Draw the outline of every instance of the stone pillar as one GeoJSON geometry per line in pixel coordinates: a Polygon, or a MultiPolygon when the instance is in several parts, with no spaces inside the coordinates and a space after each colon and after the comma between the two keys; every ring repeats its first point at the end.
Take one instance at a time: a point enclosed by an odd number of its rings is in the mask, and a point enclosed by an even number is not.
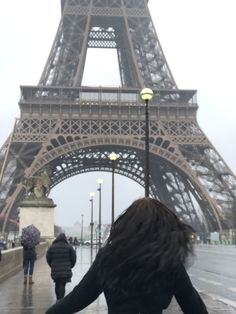
{"type": "Polygon", "coordinates": [[[33,199],[27,198],[21,202],[20,206],[19,223],[19,230],[20,236],[23,228],[27,226],[32,224],[39,229],[41,233],[41,237],[47,241],[51,242],[54,237],[54,207],[56,207],[52,199],[44,197],[46,198],[33,199]]]}

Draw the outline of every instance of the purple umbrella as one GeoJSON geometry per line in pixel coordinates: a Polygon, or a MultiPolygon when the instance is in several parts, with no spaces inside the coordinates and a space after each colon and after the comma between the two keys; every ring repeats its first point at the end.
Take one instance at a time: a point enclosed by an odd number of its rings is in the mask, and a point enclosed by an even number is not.
{"type": "Polygon", "coordinates": [[[32,224],[22,229],[22,241],[21,241],[23,245],[29,248],[31,248],[35,246],[40,243],[40,231],[32,224]]]}

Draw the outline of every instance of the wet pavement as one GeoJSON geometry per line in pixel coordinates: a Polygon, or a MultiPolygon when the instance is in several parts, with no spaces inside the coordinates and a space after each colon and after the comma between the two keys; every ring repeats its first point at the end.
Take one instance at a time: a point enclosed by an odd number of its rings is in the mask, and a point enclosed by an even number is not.
{"type": "MultiPolygon", "coordinates": [[[[35,285],[23,285],[23,272],[19,273],[0,284],[0,314],[43,314],[48,307],[55,302],[54,284],[53,283],[50,276],[50,270],[46,262],[45,257],[44,257],[36,261],[34,276],[35,285]]],[[[90,249],[86,247],[82,249],[80,248],[77,249],[77,264],[73,270],[73,274],[72,282],[66,285],[66,293],[69,293],[82,277],[89,267],[92,260],[96,254],[95,250],[92,257],[90,249]]],[[[206,304],[210,314],[236,314],[236,309],[222,302],[213,299],[205,294],[200,293],[206,304]]],[[[79,312],[83,314],[103,314],[107,313],[106,303],[103,294],[96,301],[84,310],[79,312]]],[[[163,314],[175,314],[182,313],[174,299],[169,308],[170,309],[164,311],[163,314]]]]}

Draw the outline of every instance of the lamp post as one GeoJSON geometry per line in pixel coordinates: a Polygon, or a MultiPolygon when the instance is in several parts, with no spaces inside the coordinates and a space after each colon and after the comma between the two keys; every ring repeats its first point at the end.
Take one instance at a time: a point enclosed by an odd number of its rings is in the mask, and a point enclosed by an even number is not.
{"type": "Polygon", "coordinates": [[[85,215],[81,214],[81,245],[83,245],[83,216],[85,215]]]}
{"type": "Polygon", "coordinates": [[[233,220],[233,241],[232,241],[236,248],[236,198],[234,197],[233,205],[232,209],[233,213],[233,218],[232,216],[233,220]]]}
{"type": "Polygon", "coordinates": [[[99,221],[98,225],[99,237],[99,248],[101,248],[101,188],[103,181],[103,179],[97,179],[98,189],[97,189],[99,192],[99,221]]]}
{"type": "Polygon", "coordinates": [[[151,100],[153,96],[153,91],[149,88],[143,88],[140,93],[141,99],[145,101],[146,106],[145,111],[145,197],[149,197],[149,174],[150,170],[149,161],[149,110],[148,103],[149,105],[149,100],[151,100]]]}
{"type": "Polygon", "coordinates": [[[112,201],[111,218],[111,224],[115,223],[114,222],[115,211],[114,206],[114,176],[115,166],[115,162],[119,157],[120,156],[113,152],[108,156],[109,158],[112,162],[112,201]]]}
{"type": "Polygon", "coordinates": [[[91,221],[90,225],[91,231],[90,244],[92,250],[93,247],[93,224],[94,226],[93,217],[93,201],[95,194],[94,192],[90,192],[90,200],[89,200],[91,203],[91,221]]]}

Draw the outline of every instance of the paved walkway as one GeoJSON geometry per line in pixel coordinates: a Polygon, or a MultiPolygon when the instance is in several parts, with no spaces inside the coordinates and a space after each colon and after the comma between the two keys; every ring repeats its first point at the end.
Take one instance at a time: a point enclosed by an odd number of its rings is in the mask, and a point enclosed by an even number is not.
{"type": "MultiPolygon", "coordinates": [[[[41,258],[36,263],[34,277],[35,284],[30,286],[23,285],[23,273],[21,272],[12,277],[0,284],[0,314],[44,314],[46,309],[55,302],[54,285],[50,277],[50,270],[46,263],[45,258],[41,258]]],[[[75,286],[89,267],[92,259],[89,248],[79,249],[77,251],[77,263],[73,271],[74,275],[73,274],[72,282],[67,285],[66,293],[72,290],[74,286],[75,286]]],[[[202,296],[208,308],[209,314],[236,314],[236,309],[229,306],[221,302],[212,300],[211,298],[203,294],[202,296]]],[[[107,313],[107,309],[105,300],[102,294],[102,296],[92,304],[79,313],[86,314],[103,314],[107,313]]],[[[174,300],[171,305],[163,314],[177,314],[182,313],[174,300]]],[[[96,253],[94,250],[94,256],[96,253]]]]}

